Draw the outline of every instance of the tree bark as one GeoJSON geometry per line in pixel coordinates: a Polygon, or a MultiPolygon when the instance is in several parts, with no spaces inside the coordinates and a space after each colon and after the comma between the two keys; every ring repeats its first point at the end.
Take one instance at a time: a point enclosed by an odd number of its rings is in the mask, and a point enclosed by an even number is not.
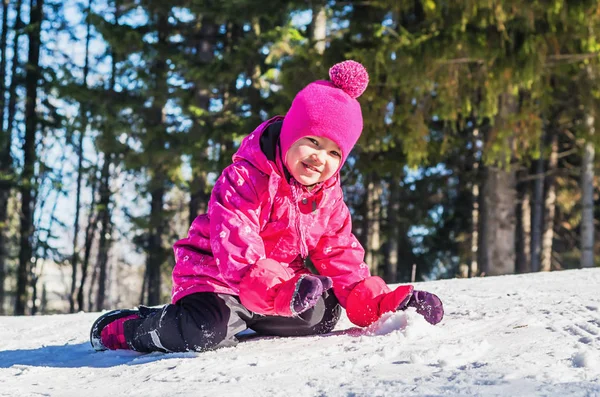
{"type": "MultiPolygon", "coordinates": [[[[580,266],[583,268],[594,267],[594,195],[594,163],[595,151],[593,143],[589,141],[585,143],[581,169],[582,214],[581,221],[581,234],[580,243],[581,255],[580,266]]],[[[590,138],[594,135],[594,116],[588,115],[586,118],[587,133],[590,138]]]]}
{"type": "Polygon", "coordinates": [[[164,201],[164,188],[153,190],[152,195],[150,221],[150,229],[148,245],[147,266],[148,288],[147,305],[157,305],[161,303],[161,298],[160,294],[161,288],[161,266],[165,258],[165,251],[162,246],[163,235],[164,231],[163,207],[164,201]]]}
{"type": "MultiPolygon", "coordinates": [[[[112,223],[110,209],[110,203],[112,194],[110,190],[110,168],[112,164],[113,155],[111,147],[114,141],[114,136],[115,132],[112,128],[111,124],[108,120],[114,115],[114,104],[108,103],[108,109],[107,122],[104,123],[104,127],[102,133],[106,146],[103,151],[103,164],[100,177],[99,186],[99,196],[98,214],[97,219],[100,223],[100,236],[98,246],[97,261],[94,270],[99,269],[101,274],[106,277],[111,238],[107,237],[111,235],[112,231],[112,223]]],[[[82,265],[82,278],[78,298],[78,304],[81,311],[83,306],[83,289],[87,275],[91,244],[94,238],[97,226],[95,220],[93,226],[89,223],[86,235],[86,240],[85,259],[82,265]]],[[[117,55],[113,47],[111,50],[111,72],[108,91],[111,97],[116,96],[115,88],[117,73],[117,55]]],[[[105,299],[105,294],[106,280],[102,280],[102,288],[98,288],[97,294],[96,305],[97,310],[101,310],[104,305],[105,299]]],[[[119,27],[119,21],[121,13],[120,8],[120,1],[114,1],[114,11],[115,28],[119,27]]],[[[90,286],[90,291],[93,287],[93,281],[90,286]]],[[[92,205],[92,213],[96,206],[92,205]]],[[[91,222],[92,216],[89,217],[91,222]]]]}
{"type": "Polygon", "coordinates": [[[369,266],[372,273],[377,275],[379,272],[379,251],[381,247],[380,238],[381,224],[380,220],[381,216],[381,203],[380,198],[382,194],[382,189],[380,180],[372,174],[367,185],[367,223],[368,227],[365,231],[367,244],[366,245],[366,262],[369,266]]]}
{"type": "MultiPolygon", "coordinates": [[[[41,250],[40,254],[35,257],[30,271],[31,277],[30,283],[32,291],[31,303],[31,315],[36,315],[39,309],[37,304],[38,298],[38,283],[43,274],[45,261],[49,258],[48,252],[50,248],[49,240],[53,237],[51,231],[55,230],[54,222],[58,219],[56,215],[58,208],[59,199],[64,193],[62,186],[57,193],[51,209],[48,214],[49,221],[47,227],[48,233],[44,241],[42,241],[38,238],[35,244],[35,251],[41,250]]],[[[66,161],[67,152],[64,150],[58,163],[63,165],[66,161]]],[[[62,169],[57,176],[56,180],[63,180],[62,169]]],[[[40,211],[47,212],[46,209],[42,207],[40,211]]]]}
{"type": "Polygon", "coordinates": [[[394,283],[398,282],[399,241],[399,218],[398,220],[400,209],[400,193],[399,178],[395,176],[390,177],[389,192],[388,215],[387,217],[388,231],[388,252],[385,273],[386,282],[390,283],[394,283]]]}
{"type": "MultiPolygon", "coordinates": [[[[530,182],[525,180],[518,183],[517,189],[516,224],[516,273],[526,273],[531,272],[531,213],[530,190],[530,182]]],[[[519,176],[521,177],[525,176],[526,172],[519,176]]]]}
{"type": "MultiPolygon", "coordinates": [[[[6,133],[1,134],[7,140],[3,143],[0,137],[0,173],[5,175],[0,180],[0,225],[5,225],[9,222],[8,211],[8,206],[12,190],[15,184],[14,177],[13,160],[11,152],[13,124],[16,107],[16,89],[18,82],[16,75],[19,62],[18,51],[13,50],[13,54],[11,69],[11,81],[8,92],[8,105],[6,110],[8,115],[6,133]]],[[[0,227],[0,315],[4,313],[5,291],[6,266],[8,255],[8,242],[7,238],[8,228],[4,227],[0,227]]],[[[18,48],[18,41],[22,27],[21,16],[21,0],[16,1],[16,13],[13,31],[14,29],[13,49],[18,48]]]]}
{"type": "Polygon", "coordinates": [[[553,242],[556,207],[556,197],[555,174],[558,164],[558,136],[553,132],[551,140],[551,150],[547,170],[547,175],[545,183],[546,187],[544,223],[542,243],[541,271],[552,271],[552,262],[553,242]]]}
{"type": "MultiPolygon", "coordinates": [[[[540,271],[541,263],[542,236],[543,222],[544,198],[544,175],[545,173],[544,160],[543,156],[541,156],[535,163],[535,170],[533,184],[531,219],[531,246],[530,250],[531,256],[531,263],[530,267],[532,272],[536,272],[540,271]]],[[[545,140],[544,134],[542,134],[541,141],[541,147],[544,148],[545,140]]]]}
{"type": "MultiPolygon", "coordinates": [[[[82,274],[79,287],[77,293],[77,300],[78,310],[81,311],[85,310],[84,305],[84,291],[86,283],[92,244],[95,236],[97,225],[97,220],[95,216],[96,182],[92,183],[92,190],[91,194],[92,200],[85,233],[84,252],[82,263],[82,274]]],[[[95,278],[93,276],[89,287],[88,300],[88,311],[92,310],[92,294],[95,278]]]]}
{"type": "MultiPolygon", "coordinates": [[[[84,170],[83,163],[84,154],[83,147],[86,132],[88,124],[88,104],[83,101],[80,105],[80,114],[81,122],[79,138],[77,149],[78,162],[77,171],[76,194],[73,245],[73,252],[71,260],[72,273],[71,284],[71,289],[69,297],[70,311],[72,314],[75,310],[77,286],[79,254],[78,242],[82,184],[82,179],[84,170]]],[[[92,0],[89,0],[86,12],[87,26],[84,57],[83,80],[83,87],[87,89],[87,80],[89,72],[89,54],[91,22],[90,16],[91,12],[92,0]]]]}
{"type": "Polygon", "coordinates": [[[480,248],[479,246],[480,240],[479,236],[480,218],[480,175],[479,160],[477,155],[480,150],[478,143],[480,140],[480,133],[479,128],[474,128],[472,134],[472,152],[470,156],[470,161],[472,165],[472,170],[473,174],[470,184],[472,209],[471,212],[471,236],[470,263],[468,267],[467,276],[470,278],[479,275],[479,252],[480,248]]]}
{"type": "Polygon", "coordinates": [[[4,129],[5,94],[6,86],[6,67],[7,63],[6,59],[7,53],[6,54],[7,47],[8,25],[9,0],[2,0],[2,23],[0,27],[1,31],[0,38],[0,92],[3,95],[0,95],[0,130],[3,134],[0,138],[1,143],[5,136],[4,129]]]}
{"type": "MultiPolygon", "coordinates": [[[[191,190],[189,206],[189,225],[193,222],[198,215],[207,211],[207,206],[210,195],[206,193],[207,179],[207,173],[195,164],[192,167],[192,179],[190,183],[190,190],[191,190]]],[[[204,164],[204,161],[199,159],[201,164],[204,164]]]]}
{"type": "Polygon", "coordinates": [[[485,243],[487,250],[487,260],[483,265],[483,270],[487,276],[510,274],[515,272],[515,234],[516,228],[515,203],[516,199],[515,188],[515,176],[514,171],[508,171],[494,167],[488,167],[483,192],[487,213],[484,233],[485,243]]]}
{"type": "MultiPolygon", "coordinates": [[[[207,178],[206,165],[208,158],[208,148],[205,150],[197,150],[192,153],[192,179],[190,183],[189,223],[190,225],[200,213],[205,213],[210,196],[207,192],[207,178]]],[[[196,49],[199,63],[208,66],[214,59],[214,49],[216,45],[216,34],[218,29],[218,25],[211,18],[203,17],[201,27],[198,32],[196,49]]],[[[196,86],[194,90],[194,101],[199,108],[208,112],[210,104],[210,90],[200,82],[196,82],[196,86]]]]}
{"type": "Polygon", "coordinates": [[[102,169],[101,174],[99,194],[100,196],[98,206],[98,219],[100,223],[100,228],[97,258],[97,265],[100,270],[100,280],[99,293],[97,299],[97,304],[98,310],[101,310],[105,300],[106,276],[107,275],[109,252],[110,248],[112,227],[110,208],[109,209],[111,196],[110,185],[110,168],[112,155],[111,157],[109,153],[105,153],[104,163],[102,169]]]}
{"type": "MultiPolygon", "coordinates": [[[[164,197],[166,189],[167,175],[164,164],[157,164],[152,170],[152,176],[148,186],[151,197],[151,208],[147,247],[146,267],[148,280],[147,287],[147,305],[155,305],[161,304],[161,266],[165,259],[165,250],[163,246],[164,220],[164,197]]],[[[152,113],[155,117],[152,121],[152,127],[154,128],[155,138],[151,143],[158,152],[164,149],[164,137],[167,133],[165,122],[165,108],[167,100],[167,66],[164,53],[168,47],[168,14],[166,10],[160,8],[156,13],[157,32],[158,36],[157,45],[157,54],[150,69],[155,82],[154,91],[154,99],[152,107],[152,113]]]]}
{"type": "Polygon", "coordinates": [[[322,2],[320,2],[313,7],[313,14],[311,26],[312,32],[312,39],[314,43],[314,47],[317,53],[321,55],[324,54],[326,46],[327,31],[326,30],[327,26],[327,22],[326,5],[322,2]]]}
{"type": "Polygon", "coordinates": [[[479,229],[480,219],[479,196],[479,185],[476,181],[471,188],[472,196],[471,226],[471,251],[470,264],[468,270],[468,276],[469,278],[477,276],[480,272],[478,260],[479,242],[479,229]]]}
{"type": "MultiPolygon", "coordinates": [[[[510,164],[501,164],[501,167],[488,166],[485,173],[486,177],[482,191],[483,199],[483,211],[485,211],[485,220],[483,224],[482,237],[486,249],[485,262],[481,263],[482,271],[487,275],[495,275],[512,274],[515,270],[515,243],[516,221],[515,205],[516,201],[516,176],[515,171],[510,169],[510,164]]],[[[517,109],[516,99],[511,94],[502,94],[499,100],[499,111],[494,128],[508,128],[507,121],[511,115],[515,113],[517,109]]]]}
{"type": "Polygon", "coordinates": [[[8,202],[12,187],[12,171],[11,138],[12,134],[10,129],[4,130],[5,106],[6,74],[5,76],[8,25],[9,0],[3,0],[2,32],[0,40],[0,74],[1,78],[0,85],[0,119],[0,315],[4,315],[5,290],[4,286],[6,274],[6,263],[8,255],[7,239],[8,227],[8,202]]]}
{"type": "Polygon", "coordinates": [[[16,12],[14,29],[13,50],[14,55],[12,60],[11,73],[11,83],[9,89],[8,109],[7,131],[12,132],[16,111],[17,95],[16,90],[20,80],[16,78],[19,65],[20,67],[18,54],[19,40],[23,26],[21,16],[22,0],[17,0],[16,5],[16,12]]]}
{"type": "Polygon", "coordinates": [[[26,80],[25,121],[25,134],[23,146],[23,166],[21,188],[20,240],[19,263],[17,271],[17,279],[15,309],[15,315],[21,315],[25,314],[28,296],[27,290],[30,265],[33,253],[32,244],[34,221],[34,190],[36,189],[34,180],[36,159],[36,132],[38,124],[38,116],[36,110],[38,82],[40,77],[39,56],[41,43],[40,39],[41,25],[43,17],[43,0],[30,0],[30,9],[29,49],[26,80]]]}

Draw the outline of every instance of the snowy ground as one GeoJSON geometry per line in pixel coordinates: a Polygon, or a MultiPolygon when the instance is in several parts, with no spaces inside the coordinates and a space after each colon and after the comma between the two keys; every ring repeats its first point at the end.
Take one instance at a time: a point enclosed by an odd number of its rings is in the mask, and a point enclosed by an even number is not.
{"type": "Polygon", "coordinates": [[[422,396],[449,395],[512,396],[600,396],[600,268],[527,275],[439,281],[416,284],[417,288],[437,293],[445,303],[446,316],[438,326],[431,326],[413,311],[391,315],[367,330],[355,329],[345,316],[331,336],[250,340],[233,347],[205,353],[143,355],[127,351],[95,353],[88,343],[89,328],[98,313],[85,313],[39,317],[0,317],[0,396],[155,396],[178,395],[201,396],[422,396]]]}

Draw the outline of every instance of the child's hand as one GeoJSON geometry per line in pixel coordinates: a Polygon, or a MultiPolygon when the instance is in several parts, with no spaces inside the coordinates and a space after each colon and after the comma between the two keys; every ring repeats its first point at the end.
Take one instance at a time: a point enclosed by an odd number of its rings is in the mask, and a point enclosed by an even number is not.
{"type": "Polygon", "coordinates": [[[297,282],[294,294],[293,293],[291,305],[295,314],[301,314],[314,306],[323,293],[332,287],[333,283],[331,278],[319,275],[304,275],[297,282]]]}
{"type": "Polygon", "coordinates": [[[404,310],[408,307],[415,307],[418,313],[424,316],[425,320],[432,324],[437,324],[442,320],[444,312],[442,302],[436,295],[422,291],[413,291],[413,285],[401,285],[392,290],[387,285],[384,280],[379,277],[371,276],[358,283],[352,290],[347,298],[346,311],[349,319],[355,324],[361,326],[367,326],[378,320],[384,313],[404,310]]]}
{"type": "Polygon", "coordinates": [[[417,312],[423,316],[427,322],[435,325],[443,319],[444,313],[443,305],[440,299],[434,294],[423,291],[415,290],[406,305],[399,309],[403,310],[409,307],[415,307],[417,312]]]}
{"type": "Polygon", "coordinates": [[[258,261],[255,265],[251,266],[240,281],[239,294],[241,303],[250,310],[256,313],[264,315],[272,315],[289,317],[296,316],[314,307],[323,293],[333,287],[333,282],[331,278],[321,275],[308,273],[292,275],[287,267],[272,259],[264,259],[258,261]]]}

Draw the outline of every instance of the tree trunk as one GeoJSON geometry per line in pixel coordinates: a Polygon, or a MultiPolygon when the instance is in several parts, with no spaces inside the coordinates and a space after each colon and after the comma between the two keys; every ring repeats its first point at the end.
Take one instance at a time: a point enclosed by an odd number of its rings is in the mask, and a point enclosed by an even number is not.
{"type": "Polygon", "coordinates": [[[165,258],[165,251],[162,245],[162,238],[164,230],[163,206],[164,202],[164,188],[153,190],[152,195],[150,222],[150,229],[148,243],[148,252],[146,265],[148,281],[147,286],[148,295],[147,296],[147,305],[156,305],[161,303],[161,266],[165,258]]]}
{"type": "MultiPolygon", "coordinates": [[[[207,211],[207,206],[210,195],[206,193],[207,179],[207,173],[195,165],[192,165],[192,179],[190,183],[190,190],[191,190],[189,206],[189,224],[191,224],[198,215],[207,211]]],[[[203,160],[201,164],[205,164],[203,160]]]]}
{"type": "Polygon", "coordinates": [[[2,24],[0,27],[1,31],[0,36],[0,91],[3,95],[0,95],[0,131],[2,131],[2,136],[0,136],[0,141],[1,143],[5,136],[4,129],[5,93],[6,87],[6,70],[7,60],[6,62],[7,51],[8,20],[9,4],[9,0],[2,0],[2,24]]]}
{"type": "Polygon", "coordinates": [[[100,223],[100,228],[97,258],[97,265],[100,270],[102,284],[98,291],[103,293],[98,295],[97,304],[98,310],[101,310],[105,300],[106,276],[107,275],[109,252],[112,239],[111,237],[112,227],[110,208],[109,209],[111,196],[110,185],[110,168],[112,157],[109,153],[105,153],[104,163],[102,168],[100,182],[98,210],[98,220],[100,223]]]}
{"type": "Polygon", "coordinates": [[[372,174],[367,185],[367,223],[368,227],[365,231],[367,244],[366,245],[366,262],[369,266],[372,274],[379,274],[379,251],[381,247],[380,238],[380,233],[381,203],[380,199],[382,192],[381,182],[372,174]]]}
{"type": "MultiPolygon", "coordinates": [[[[90,210],[87,224],[85,232],[84,253],[82,264],[82,274],[79,287],[77,293],[77,299],[78,311],[84,311],[84,291],[88,270],[92,244],[94,240],[97,224],[97,220],[95,217],[95,211],[96,185],[95,181],[92,185],[92,191],[91,193],[92,201],[90,205],[90,210]]],[[[93,276],[89,287],[88,300],[88,310],[92,311],[92,294],[95,278],[93,276]]]]}
{"type": "Polygon", "coordinates": [[[33,253],[32,246],[34,214],[34,190],[36,189],[34,179],[36,159],[36,131],[38,123],[38,118],[36,110],[38,82],[40,77],[39,62],[41,25],[43,14],[43,0],[31,0],[30,7],[29,49],[26,80],[25,123],[25,134],[23,146],[23,166],[21,188],[21,217],[19,263],[17,271],[17,279],[15,309],[15,315],[24,315],[27,304],[27,290],[30,265],[33,253]]]}
{"type": "Polygon", "coordinates": [[[359,221],[352,223],[352,232],[355,236],[361,245],[365,250],[365,255],[366,257],[367,243],[367,231],[369,227],[368,210],[368,196],[366,191],[367,189],[369,174],[365,175],[364,188],[365,192],[360,195],[362,199],[360,203],[357,207],[359,221]]]}
{"type": "Polygon", "coordinates": [[[515,272],[515,237],[516,225],[515,204],[516,200],[515,183],[515,171],[509,171],[490,166],[487,169],[483,192],[486,212],[486,221],[484,235],[487,252],[487,261],[483,264],[483,270],[487,276],[510,274],[515,272]]]}
{"type": "MultiPolygon", "coordinates": [[[[19,62],[18,51],[14,51],[18,46],[18,42],[22,25],[20,16],[21,8],[21,0],[18,0],[16,4],[16,13],[14,27],[13,54],[11,69],[11,81],[9,89],[8,98],[6,132],[1,135],[6,139],[5,143],[0,136],[0,174],[4,174],[0,181],[0,225],[6,225],[9,220],[8,213],[8,206],[12,190],[15,184],[15,178],[13,166],[13,160],[11,152],[13,124],[14,118],[16,111],[16,90],[18,82],[16,75],[19,62]]],[[[6,266],[8,255],[8,242],[7,238],[8,228],[4,227],[0,227],[0,315],[4,313],[6,266]]]]}
{"type": "Polygon", "coordinates": [[[398,220],[400,209],[400,181],[398,177],[392,176],[390,180],[389,189],[388,215],[387,217],[388,231],[388,252],[385,273],[385,280],[389,283],[394,283],[398,282],[399,239],[399,218],[398,220]]]}
{"type": "MultiPolygon", "coordinates": [[[[482,231],[486,252],[486,261],[481,263],[482,271],[487,275],[495,275],[512,274],[515,270],[515,262],[516,202],[516,176],[514,170],[509,169],[510,164],[501,164],[501,167],[487,166],[486,175],[482,192],[484,204],[485,220],[482,231]]],[[[517,111],[516,98],[509,94],[502,94],[499,100],[499,111],[494,128],[508,128],[507,124],[509,117],[517,111]]]]}
{"type": "MultiPolygon", "coordinates": [[[[109,102],[107,120],[104,124],[102,135],[106,146],[103,151],[103,164],[99,184],[99,201],[97,219],[100,223],[100,235],[98,247],[97,260],[90,285],[90,293],[93,289],[95,277],[98,273],[103,274],[102,288],[97,289],[96,309],[101,311],[105,302],[107,265],[111,239],[106,237],[111,235],[112,229],[112,224],[109,206],[111,197],[110,184],[110,169],[113,157],[111,150],[115,132],[109,121],[114,113],[114,105],[109,102]]],[[[92,214],[90,215],[90,221],[86,233],[86,244],[84,261],[82,265],[82,277],[78,297],[78,304],[81,311],[84,304],[83,299],[83,291],[87,274],[91,247],[97,227],[96,219],[92,225],[92,214]]],[[[117,74],[117,67],[118,57],[115,49],[111,47],[111,72],[108,91],[111,97],[116,96],[115,89],[117,74]]],[[[120,7],[120,1],[114,1],[114,27],[118,29],[121,12],[120,7]]],[[[92,205],[92,213],[96,205],[92,205]]],[[[95,199],[95,193],[92,198],[95,199]]]]}
{"type": "Polygon", "coordinates": [[[469,278],[477,276],[480,273],[478,260],[479,240],[479,225],[480,221],[479,196],[479,185],[476,181],[471,188],[472,200],[471,223],[471,251],[470,264],[468,270],[468,276],[469,278]]]}
{"type": "MultiPolygon", "coordinates": [[[[163,246],[163,238],[165,218],[163,207],[167,181],[167,173],[164,164],[157,164],[152,170],[152,175],[149,185],[149,192],[151,196],[151,208],[147,246],[146,268],[148,280],[147,287],[148,294],[147,299],[147,305],[158,305],[161,301],[161,266],[166,256],[163,246]]],[[[167,64],[164,54],[169,45],[167,39],[169,26],[168,21],[168,12],[162,9],[157,11],[156,17],[157,25],[157,54],[150,69],[155,83],[154,90],[154,98],[152,106],[152,113],[154,117],[152,124],[155,138],[151,143],[158,153],[164,149],[164,138],[167,134],[165,122],[165,109],[167,101],[167,92],[168,88],[167,77],[167,64]]]]}
{"type": "MultiPolygon", "coordinates": [[[[594,195],[594,163],[595,151],[593,143],[588,141],[585,144],[582,160],[581,173],[582,211],[581,224],[581,236],[580,240],[581,258],[580,264],[582,268],[594,267],[594,195]]],[[[594,116],[588,115],[586,119],[586,125],[589,138],[593,137],[594,133],[594,116]]]]}
{"type": "MultiPolygon", "coordinates": [[[[542,240],[544,197],[544,175],[545,171],[544,163],[545,161],[542,156],[535,162],[535,170],[533,184],[532,206],[531,215],[531,246],[530,250],[531,254],[531,271],[536,272],[540,271],[542,240]]],[[[543,135],[541,138],[541,147],[544,148],[545,138],[543,135]]]]}
{"type": "Polygon", "coordinates": [[[478,202],[479,210],[479,220],[477,240],[478,248],[477,256],[479,271],[479,275],[484,276],[485,270],[488,266],[488,256],[487,237],[485,233],[488,229],[487,214],[487,201],[484,196],[483,191],[486,184],[485,177],[487,173],[487,168],[482,166],[482,176],[484,176],[479,193],[479,198],[478,202]]]}
{"type": "MultiPolygon", "coordinates": [[[[30,283],[32,288],[31,307],[31,315],[36,315],[39,309],[37,304],[38,300],[38,283],[43,274],[45,261],[49,258],[48,252],[50,248],[49,240],[54,236],[49,232],[43,242],[38,239],[35,244],[34,251],[38,252],[41,248],[41,253],[35,257],[30,271],[31,277],[30,283]]],[[[53,204],[48,214],[49,221],[47,225],[47,230],[49,231],[56,230],[54,225],[57,219],[56,215],[58,207],[59,199],[64,193],[62,186],[57,193],[53,204]]],[[[66,161],[67,152],[64,150],[58,163],[63,165],[66,161]]],[[[55,179],[60,180],[63,180],[62,169],[55,179]]],[[[47,212],[46,209],[42,207],[40,211],[47,212]]]]}
{"type": "Polygon", "coordinates": [[[470,263],[468,267],[467,276],[469,278],[477,276],[480,272],[478,259],[479,255],[479,246],[480,240],[479,235],[480,213],[480,175],[479,160],[477,155],[480,150],[478,143],[480,140],[479,128],[474,128],[472,134],[472,153],[470,157],[470,161],[472,164],[472,168],[473,176],[471,182],[471,201],[472,205],[471,216],[471,242],[470,263]]]}
{"type": "Polygon", "coordinates": [[[7,135],[4,130],[5,95],[6,85],[7,45],[9,0],[2,0],[2,20],[0,28],[1,29],[0,38],[0,93],[3,93],[0,96],[0,132],[3,132],[0,136],[0,149],[4,147],[4,140],[7,135]]]}
{"type": "MultiPolygon", "coordinates": [[[[527,273],[531,272],[531,213],[530,190],[530,183],[527,179],[518,183],[517,188],[517,194],[518,196],[516,208],[516,273],[527,273]]],[[[526,173],[522,174],[519,179],[527,177],[526,173]]]]}
{"type": "MultiPolygon", "coordinates": [[[[80,112],[81,122],[78,146],[77,147],[78,164],[77,171],[76,194],[73,244],[73,252],[71,260],[72,274],[71,285],[71,289],[69,297],[70,311],[72,314],[75,310],[79,256],[78,240],[79,232],[79,224],[81,200],[82,180],[84,170],[83,163],[84,153],[83,148],[84,140],[88,124],[87,103],[82,102],[80,105],[80,112]]],[[[83,89],[87,88],[87,80],[89,72],[89,53],[91,21],[90,16],[91,12],[92,0],[89,0],[86,12],[87,26],[85,49],[84,55],[83,82],[83,89]]]]}
{"type": "Polygon", "coordinates": [[[147,268],[145,268],[144,271],[142,278],[142,283],[140,295],[139,300],[139,302],[144,302],[146,301],[145,298],[147,296],[146,292],[147,286],[147,279],[148,281],[147,272],[147,268]]]}
{"type": "Polygon", "coordinates": [[[548,174],[545,181],[546,189],[544,223],[542,244],[541,267],[541,271],[552,271],[552,260],[554,229],[556,206],[556,197],[555,174],[558,163],[558,136],[553,132],[551,142],[551,151],[547,168],[548,174]]]}
{"type": "Polygon", "coordinates": [[[106,261],[101,262],[99,260],[96,265],[98,270],[98,287],[96,301],[96,310],[99,311],[104,309],[104,306],[106,294],[106,289],[108,273],[108,265],[106,261]]]}
{"type": "Polygon", "coordinates": [[[4,129],[4,120],[6,80],[6,58],[7,42],[8,22],[9,0],[3,0],[2,32],[0,40],[0,74],[1,78],[0,85],[0,119],[0,315],[4,315],[5,290],[4,286],[6,274],[6,263],[8,255],[7,239],[8,227],[8,202],[12,187],[12,173],[11,136],[12,136],[10,128],[4,129]]]}
{"type": "Polygon", "coordinates": [[[19,40],[23,24],[20,16],[21,14],[22,0],[17,0],[16,5],[16,12],[14,29],[13,48],[13,56],[11,70],[11,84],[9,88],[8,112],[7,127],[7,131],[12,132],[16,112],[17,94],[17,87],[19,84],[17,77],[17,70],[20,65],[18,56],[19,40]]]}
{"type": "MultiPolygon", "coordinates": [[[[205,150],[197,150],[192,153],[192,179],[190,183],[189,224],[191,224],[198,215],[206,212],[208,201],[210,196],[207,192],[207,178],[206,165],[208,161],[208,148],[205,150]]],[[[196,50],[198,55],[198,63],[208,66],[214,59],[216,40],[216,33],[218,30],[218,26],[212,19],[205,16],[202,20],[201,28],[198,30],[196,50]]],[[[198,108],[209,111],[211,93],[204,82],[196,82],[194,92],[194,101],[198,108]]]]}
{"type": "MultiPolygon", "coordinates": [[[[106,235],[110,232],[110,213],[108,208],[110,199],[109,181],[110,159],[105,157],[101,176],[99,193],[100,197],[98,208],[98,219],[101,223],[96,267],[98,270],[98,287],[96,301],[96,311],[104,310],[107,287],[108,267],[108,240],[106,235]]],[[[96,228],[96,222],[94,222],[94,231],[96,228]]],[[[86,256],[89,255],[86,248],[86,256]]]]}
{"type": "Polygon", "coordinates": [[[93,267],[92,275],[90,281],[90,286],[88,290],[88,311],[92,312],[93,310],[99,311],[95,305],[96,302],[94,302],[93,297],[94,291],[94,287],[96,284],[96,280],[98,276],[99,270],[97,264],[93,267]]]}
{"type": "Polygon", "coordinates": [[[313,14],[311,26],[312,32],[312,39],[314,43],[314,47],[317,53],[321,55],[324,54],[326,46],[327,31],[326,30],[327,26],[327,22],[326,5],[322,2],[317,3],[319,4],[314,5],[312,10],[313,14]]]}

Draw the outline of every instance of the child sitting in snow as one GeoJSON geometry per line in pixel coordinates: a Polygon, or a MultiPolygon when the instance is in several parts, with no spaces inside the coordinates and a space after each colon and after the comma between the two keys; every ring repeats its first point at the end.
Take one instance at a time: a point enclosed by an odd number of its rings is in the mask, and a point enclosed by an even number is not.
{"type": "Polygon", "coordinates": [[[91,342],[95,350],[129,349],[141,352],[171,352],[200,351],[237,344],[236,335],[249,328],[261,335],[292,336],[323,334],[333,330],[344,307],[350,321],[359,326],[367,326],[379,319],[382,314],[414,307],[431,324],[437,324],[443,317],[442,302],[434,295],[403,284],[392,291],[380,277],[371,276],[364,260],[364,250],[351,232],[351,217],[343,198],[339,172],[360,135],[363,127],[361,109],[357,99],[367,87],[368,75],[361,63],[346,61],[332,67],[329,72],[331,81],[314,81],[298,93],[285,117],[275,117],[263,123],[243,141],[230,166],[225,168],[213,189],[206,214],[198,216],[190,227],[188,237],[174,244],[176,263],[173,272],[172,303],[160,308],[141,307],[137,310],[116,310],[103,315],[92,325],[91,342]],[[319,274],[313,274],[304,264],[309,256],[319,274]]]}

